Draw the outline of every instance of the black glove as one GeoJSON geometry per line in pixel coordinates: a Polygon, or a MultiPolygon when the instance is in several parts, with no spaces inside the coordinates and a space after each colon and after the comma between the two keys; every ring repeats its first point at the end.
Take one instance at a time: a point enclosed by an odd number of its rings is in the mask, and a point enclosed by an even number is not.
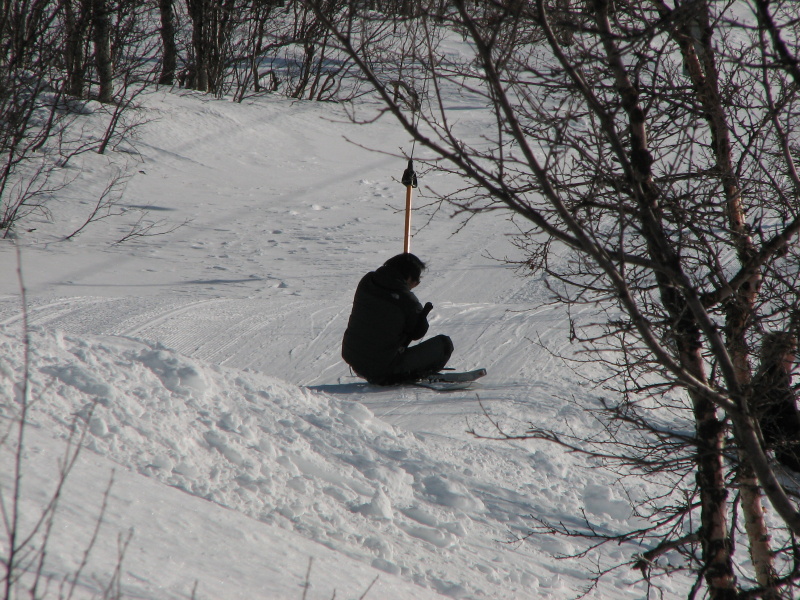
{"type": "Polygon", "coordinates": [[[411,331],[409,336],[411,340],[417,340],[422,338],[427,333],[429,326],[427,320],[427,316],[433,308],[432,304],[429,302],[425,304],[422,310],[417,316],[416,322],[411,331]]]}

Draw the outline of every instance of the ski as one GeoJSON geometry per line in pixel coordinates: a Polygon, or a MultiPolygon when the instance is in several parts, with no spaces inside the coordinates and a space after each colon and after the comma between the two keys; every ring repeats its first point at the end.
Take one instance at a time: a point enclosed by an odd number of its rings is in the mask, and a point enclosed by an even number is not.
{"type": "MultiPolygon", "coordinates": [[[[468,389],[472,387],[476,384],[476,380],[486,375],[487,373],[486,369],[476,369],[469,371],[462,372],[450,371],[446,371],[434,374],[425,378],[417,380],[401,382],[393,384],[381,386],[365,382],[363,383],[359,382],[359,377],[353,376],[351,381],[346,382],[339,379],[339,385],[347,383],[354,386],[366,389],[374,389],[378,390],[389,389],[393,387],[414,386],[423,387],[439,391],[447,391],[468,389]]],[[[313,388],[324,392],[327,386],[313,386],[313,388]]]]}
{"type": "Polygon", "coordinates": [[[462,372],[448,372],[438,373],[422,379],[413,382],[414,385],[438,391],[448,391],[468,389],[473,386],[476,380],[486,375],[486,369],[477,369],[472,371],[462,372]]]}
{"type": "Polygon", "coordinates": [[[475,385],[476,381],[452,382],[430,382],[422,380],[408,384],[410,385],[442,392],[471,389],[475,385]]]}
{"type": "Polygon", "coordinates": [[[427,382],[452,382],[472,382],[486,375],[487,373],[486,369],[482,369],[460,372],[447,371],[434,374],[421,380],[427,382]]]}

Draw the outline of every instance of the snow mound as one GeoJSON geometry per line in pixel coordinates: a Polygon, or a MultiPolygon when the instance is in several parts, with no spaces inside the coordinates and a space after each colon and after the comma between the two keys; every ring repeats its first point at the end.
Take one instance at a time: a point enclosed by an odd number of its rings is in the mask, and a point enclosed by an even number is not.
{"type": "MultiPolygon", "coordinates": [[[[359,403],[318,393],[260,374],[204,364],[161,346],[124,338],[75,336],[34,327],[30,332],[29,375],[32,425],[66,440],[76,425],[85,429],[88,448],[131,471],[314,541],[367,565],[453,598],[495,598],[542,592],[541,572],[561,568],[530,544],[510,547],[501,540],[526,532],[526,516],[536,510],[519,491],[505,488],[508,471],[517,471],[523,480],[533,481],[536,465],[520,462],[495,447],[444,439],[434,443],[387,424],[359,403]],[[496,546],[496,559],[492,565],[477,556],[474,547],[496,546]]],[[[25,361],[23,340],[10,327],[0,328],[1,415],[7,418],[16,414],[25,361]]],[[[589,489],[597,510],[617,512],[610,500],[589,489]]]]}

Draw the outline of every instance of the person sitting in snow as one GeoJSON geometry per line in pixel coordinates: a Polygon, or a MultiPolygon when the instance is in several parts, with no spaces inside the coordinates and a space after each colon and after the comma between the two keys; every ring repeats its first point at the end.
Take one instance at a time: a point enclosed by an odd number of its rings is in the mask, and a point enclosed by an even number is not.
{"type": "Polygon", "coordinates": [[[754,411],[758,419],[766,448],[774,450],[777,461],[784,466],[800,473],[800,413],[797,409],[795,391],[792,384],[792,373],[795,366],[797,346],[796,338],[792,334],[785,332],[773,332],[765,335],[761,349],[761,363],[759,369],[752,382],[754,411]]]}
{"type": "Polygon", "coordinates": [[[433,307],[429,302],[423,307],[411,290],[419,284],[425,265],[418,257],[410,253],[403,253],[389,259],[380,268],[363,276],[356,290],[352,310],[342,343],[342,357],[355,373],[375,385],[389,385],[418,380],[441,370],[447,363],[453,351],[452,341],[447,335],[438,335],[414,346],[408,346],[412,341],[421,339],[428,332],[427,316],[433,307]]]}

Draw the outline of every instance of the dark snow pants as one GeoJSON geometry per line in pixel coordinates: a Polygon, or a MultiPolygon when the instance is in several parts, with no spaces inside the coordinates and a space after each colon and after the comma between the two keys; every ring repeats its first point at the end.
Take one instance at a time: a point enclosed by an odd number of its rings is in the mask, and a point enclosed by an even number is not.
{"type": "Polygon", "coordinates": [[[395,358],[390,365],[387,373],[380,377],[370,379],[371,383],[376,383],[380,385],[388,385],[417,380],[441,370],[448,363],[454,348],[451,339],[445,335],[438,335],[414,346],[408,347],[395,358]]]}

